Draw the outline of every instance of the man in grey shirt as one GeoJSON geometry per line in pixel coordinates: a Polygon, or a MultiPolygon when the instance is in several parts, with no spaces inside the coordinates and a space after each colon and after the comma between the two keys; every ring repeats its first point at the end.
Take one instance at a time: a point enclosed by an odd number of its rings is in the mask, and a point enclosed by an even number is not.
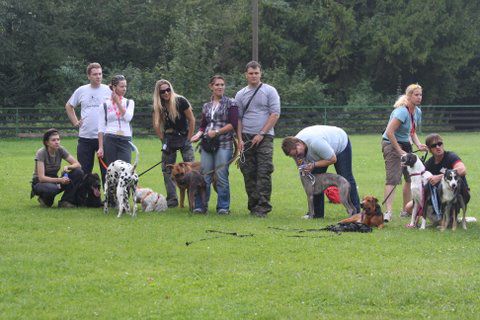
{"type": "MultiPolygon", "coordinates": [[[[350,197],[357,211],[360,212],[360,206],[358,193],[355,179],[353,175],[352,166],[352,150],[350,142],[346,132],[342,129],[334,126],[318,125],[303,128],[295,137],[286,137],[282,143],[282,149],[286,155],[295,159],[297,163],[301,162],[307,166],[306,171],[316,174],[325,173],[329,165],[333,164],[337,173],[345,178],[350,184],[350,197]]],[[[324,194],[314,195],[314,218],[324,218],[324,194]]],[[[311,216],[307,214],[303,218],[310,218],[311,216]]]]}
{"type": "Polygon", "coordinates": [[[246,65],[245,74],[248,86],[242,89],[236,94],[235,99],[237,101],[239,110],[239,122],[237,135],[239,139],[239,149],[244,152],[245,161],[240,163],[240,168],[244,177],[245,187],[248,197],[248,207],[250,214],[259,217],[266,217],[268,212],[272,210],[270,200],[272,188],[271,175],[273,171],[273,149],[274,127],[280,116],[280,98],[275,88],[267,84],[261,82],[261,65],[255,61],[251,61],[246,65]]]}

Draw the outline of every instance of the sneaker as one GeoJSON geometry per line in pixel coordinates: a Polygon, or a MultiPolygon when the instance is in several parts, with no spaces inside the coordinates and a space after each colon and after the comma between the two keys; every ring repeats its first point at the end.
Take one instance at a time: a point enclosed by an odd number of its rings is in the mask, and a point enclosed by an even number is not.
{"type": "Polygon", "coordinates": [[[384,222],[390,222],[392,218],[392,213],[389,211],[388,211],[384,213],[384,222]]]}
{"type": "Polygon", "coordinates": [[[230,213],[231,212],[227,209],[219,209],[217,212],[217,214],[222,215],[229,215],[230,213]]]}
{"type": "Polygon", "coordinates": [[[303,217],[302,215],[302,219],[313,219],[313,216],[309,216],[311,215],[307,213],[307,215],[306,213],[303,217]]]}
{"type": "Polygon", "coordinates": [[[410,217],[411,215],[411,214],[405,211],[401,211],[400,213],[400,217],[403,218],[410,217]]]}
{"type": "Polygon", "coordinates": [[[61,201],[58,203],[58,207],[61,208],[74,208],[77,207],[73,204],[67,201],[61,201]]]}
{"type": "Polygon", "coordinates": [[[200,208],[195,208],[193,211],[193,213],[198,214],[203,214],[207,212],[200,208]]]}

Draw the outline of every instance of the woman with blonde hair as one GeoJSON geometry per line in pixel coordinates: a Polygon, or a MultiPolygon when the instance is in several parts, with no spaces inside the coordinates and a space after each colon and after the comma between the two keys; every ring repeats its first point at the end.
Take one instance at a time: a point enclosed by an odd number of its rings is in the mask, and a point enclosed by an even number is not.
{"type": "Polygon", "coordinates": [[[173,87],[169,81],[162,79],[156,82],[153,98],[153,126],[157,135],[162,142],[162,169],[167,196],[167,203],[169,207],[178,207],[178,201],[175,186],[171,178],[171,167],[166,166],[176,162],[177,151],[180,151],[184,162],[190,162],[194,161],[194,151],[190,140],[193,134],[195,127],[195,120],[191,105],[188,100],[184,97],[175,93],[173,87]]]}
{"type": "Polygon", "coordinates": [[[385,163],[386,175],[386,183],[384,192],[384,196],[386,209],[384,216],[386,222],[390,221],[392,217],[392,206],[394,199],[394,190],[395,186],[401,183],[402,172],[406,182],[403,188],[403,204],[401,216],[405,216],[405,206],[411,200],[410,183],[410,178],[406,170],[402,170],[400,162],[400,157],[404,154],[412,151],[412,142],[416,145],[418,149],[423,151],[427,149],[426,145],[421,143],[417,135],[417,129],[421,122],[422,111],[419,107],[422,100],[422,87],[417,84],[411,84],[406,89],[405,94],[399,97],[395,103],[386,129],[382,137],[382,150],[385,163]]]}

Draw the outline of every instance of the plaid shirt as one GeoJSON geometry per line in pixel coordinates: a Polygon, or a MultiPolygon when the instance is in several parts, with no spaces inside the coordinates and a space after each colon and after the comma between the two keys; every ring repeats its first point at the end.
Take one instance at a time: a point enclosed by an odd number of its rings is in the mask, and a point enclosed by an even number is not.
{"type": "Polygon", "coordinates": [[[219,136],[220,148],[231,149],[232,147],[233,136],[236,130],[238,122],[238,108],[234,99],[223,96],[220,101],[217,109],[213,113],[213,100],[204,104],[202,108],[202,118],[200,128],[201,131],[205,132],[209,130],[218,130],[228,124],[232,124],[234,130],[219,136]]]}

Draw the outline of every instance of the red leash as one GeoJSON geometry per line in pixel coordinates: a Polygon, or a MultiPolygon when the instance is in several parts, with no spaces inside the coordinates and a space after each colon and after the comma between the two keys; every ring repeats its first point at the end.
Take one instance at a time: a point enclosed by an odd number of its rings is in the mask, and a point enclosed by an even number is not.
{"type": "Polygon", "coordinates": [[[107,166],[105,162],[104,162],[102,158],[98,157],[97,156],[100,165],[106,170],[107,170],[107,166]]]}

